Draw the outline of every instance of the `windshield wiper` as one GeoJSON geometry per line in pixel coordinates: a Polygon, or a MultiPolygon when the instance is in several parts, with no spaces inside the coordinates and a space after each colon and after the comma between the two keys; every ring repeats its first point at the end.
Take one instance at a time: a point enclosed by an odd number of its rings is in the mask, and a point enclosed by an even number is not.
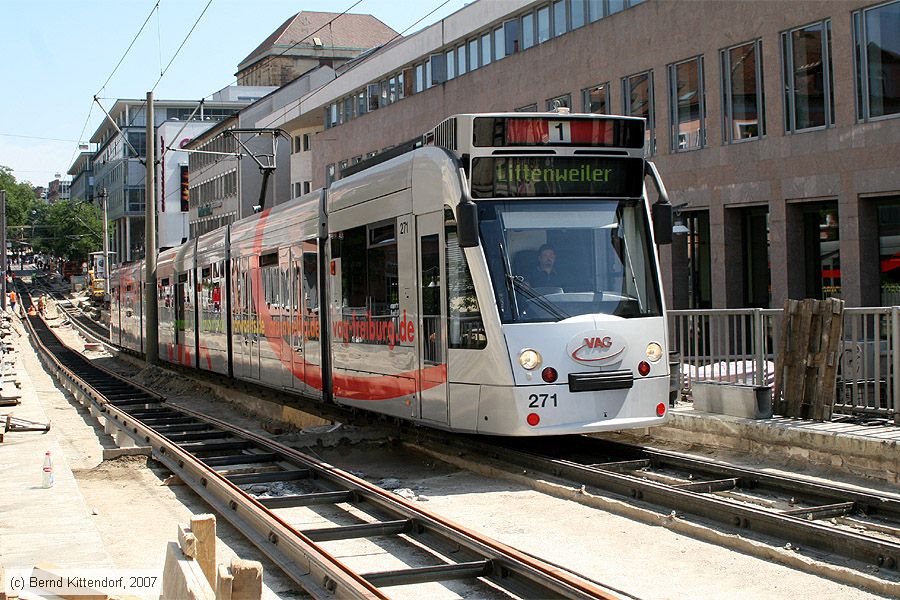
{"type": "Polygon", "coordinates": [[[514,319],[518,321],[519,313],[515,291],[515,279],[511,272],[511,267],[509,262],[509,258],[505,251],[503,243],[499,242],[498,244],[504,270],[507,290],[510,300],[514,319]]]}
{"type": "Polygon", "coordinates": [[[558,319],[563,320],[572,316],[567,313],[548,300],[543,296],[534,291],[533,289],[523,282],[521,277],[509,276],[512,280],[513,286],[527,296],[529,300],[533,302],[558,319]]]}

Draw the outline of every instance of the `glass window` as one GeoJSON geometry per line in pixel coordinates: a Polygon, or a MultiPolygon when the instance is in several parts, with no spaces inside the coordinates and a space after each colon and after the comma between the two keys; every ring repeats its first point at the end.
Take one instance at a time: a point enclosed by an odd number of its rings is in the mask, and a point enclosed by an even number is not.
{"type": "Polygon", "coordinates": [[[588,10],[588,17],[590,22],[594,22],[603,18],[604,16],[604,0],[587,0],[588,10]]]}
{"type": "Polygon", "coordinates": [[[412,66],[403,70],[404,97],[412,96],[415,92],[415,70],[412,66]]]}
{"type": "Polygon", "coordinates": [[[900,1],[895,1],[854,13],[854,43],[856,75],[857,105],[857,119],[861,121],[900,113],[900,40],[900,1]]]}
{"type": "Polygon", "coordinates": [[[492,48],[491,44],[492,36],[490,32],[481,36],[481,65],[484,66],[488,64],[492,61],[492,48]]]}
{"type": "Polygon", "coordinates": [[[500,60],[505,57],[506,53],[504,31],[502,27],[495,29],[493,33],[494,51],[494,60],[500,60]]]}
{"type": "Polygon", "coordinates": [[[396,77],[391,77],[388,82],[388,95],[387,93],[388,104],[394,103],[397,99],[397,82],[396,77]]]}
{"type": "Polygon", "coordinates": [[[432,65],[430,59],[424,64],[425,74],[425,89],[429,88],[433,86],[432,69],[432,65]]]}
{"type": "Polygon", "coordinates": [[[469,72],[476,70],[479,66],[478,61],[479,57],[478,52],[478,42],[477,38],[469,41],[468,44],[469,68],[469,72]]]}
{"type": "Polygon", "coordinates": [[[785,97],[785,130],[790,132],[833,125],[833,91],[830,55],[830,20],[825,20],[810,25],[782,33],[783,65],[785,97]]]}
{"type": "Polygon", "coordinates": [[[838,212],[838,205],[836,201],[804,206],[803,213],[804,239],[804,263],[806,267],[806,297],[820,299],[831,297],[841,298],[840,244],[838,212]]]}
{"type": "MultiPolygon", "coordinates": [[[[395,225],[391,222],[354,228],[343,232],[343,236],[333,238],[333,251],[341,262],[342,320],[346,323],[368,318],[377,322],[392,323],[399,300],[397,265],[397,245],[393,232],[395,225]],[[374,233],[380,236],[373,242],[374,233]]],[[[362,343],[390,343],[389,336],[363,336],[362,343]]],[[[357,337],[343,341],[357,341],[357,337]]],[[[380,327],[374,330],[383,331],[380,327]]]]}
{"type": "Polygon", "coordinates": [[[567,32],[566,0],[558,0],[553,3],[553,35],[554,37],[562,35],[567,32]]]}
{"type": "Polygon", "coordinates": [[[550,21],[550,6],[541,7],[537,12],[537,43],[542,43],[550,39],[551,30],[550,21]]]}
{"type": "Polygon", "coordinates": [[[346,97],[343,102],[343,122],[349,122],[353,117],[353,97],[346,97]]]}
{"type": "Polygon", "coordinates": [[[505,55],[512,55],[520,50],[520,23],[518,19],[507,21],[503,24],[505,43],[505,55]]]}
{"type": "Polygon", "coordinates": [[[705,146],[705,115],[703,77],[703,63],[702,56],[685,61],[669,65],[670,101],[672,129],[671,134],[671,151],[678,151],[696,149],[705,146]]]}
{"type": "Polygon", "coordinates": [[[647,123],[645,143],[645,151],[649,154],[655,154],[655,119],[653,85],[653,75],[652,70],[623,78],[624,106],[624,111],[626,115],[645,118],[647,123]]]}
{"type": "Polygon", "coordinates": [[[360,116],[366,113],[367,106],[366,91],[361,91],[356,94],[357,102],[357,115],[360,116]]]}
{"type": "Polygon", "coordinates": [[[534,45],[534,17],[533,12],[522,16],[522,49],[528,49],[534,45]]]}
{"type": "Polygon", "coordinates": [[[585,19],[587,8],[587,0],[571,0],[571,27],[573,30],[581,27],[585,24],[585,19]]]}
{"type": "Polygon", "coordinates": [[[726,143],[749,139],[757,139],[765,134],[765,117],[763,95],[761,49],[761,40],[756,41],[729,48],[721,52],[723,84],[723,136],[726,143]]]}
{"type": "Polygon", "coordinates": [[[454,79],[456,75],[455,68],[455,58],[456,54],[454,49],[446,52],[446,60],[447,80],[454,79]]]}
{"type": "Polygon", "coordinates": [[[571,94],[564,94],[551,98],[546,101],[547,110],[551,111],[557,108],[571,108],[571,94]]]}
{"type": "Polygon", "coordinates": [[[620,12],[625,9],[625,0],[608,0],[608,10],[607,14],[610,15],[620,12]]]}
{"type": "Polygon", "coordinates": [[[608,89],[609,83],[604,83],[583,90],[583,110],[586,113],[603,114],[609,114],[608,89]]]}
{"type": "Polygon", "coordinates": [[[424,68],[422,64],[415,65],[415,92],[418,93],[422,92],[424,89],[424,68]]]}
{"type": "Polygon", "coordinates": [[[310,134],[303,134],[302,137],[302,147],[303,151],[309,151],[310,149],[310,142],[311,138],[310,134]]]}
{"type": "Polygon", "coordinates": [[[879,242],[880,286],[881,306],[895,306],[900,305],[900,199],[892,198],[877,207],[877,213],[879,242]]]}
{"type": "Polygon", "coordinates": [[[481,240],[502,322],[558,322],[578,315],[607,314],[625,318],[661,315],[661,304],[650,240],[648,217],[643,203],[637,200],[590,200],[520,201],[480,201],[478,206],[481,240]]]}
{"type": "Polygon", "coordinates": [[[460,76],[466,74],[467,67],[466,46],[462,45],[457,48],[457,59],[456,63],[457,69],[457,74],[460,76]]]}
{"type": "Polygon", "coordinates": [[[451,208],[445,206],[445,230],[447,285],[448,340],[450,348],[471,349],[480,349],[486,347],[487,341],[478,301],[474,286],[463,250],[459,247],[456,222],[451,208]]]}
{"type": "Polygon", "coordinates": [[[523,106],[513,109],[517,112],[536,112],[537,110],[537,103],[527,105],[523,106]]]}
{"type": "Polygon", "coordinates": [[[380,100],[381,88],[380,84],[370,84],[367,86],[368,100],[367,111],[373,111],[378,109],[380,105],[380,100]]]}

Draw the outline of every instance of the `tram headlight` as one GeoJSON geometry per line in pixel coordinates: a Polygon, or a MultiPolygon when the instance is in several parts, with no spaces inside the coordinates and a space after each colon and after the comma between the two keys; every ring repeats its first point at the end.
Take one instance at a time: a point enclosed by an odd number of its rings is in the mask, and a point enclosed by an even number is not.
{"type": "Polygon", "coordinates": [[[650,342],[646,349],[646,355],[647,359],[651,362],[657,362],[661,358],[663,353],[662,348],[660,344],[656,342],[650,342]]]}
{"type": "Polygon", "coordinates": [[[539,352],[529,348],[521,351],[518,358],[521,366],[528,371],[533,370],[540,366],[542,362],[542,358],[539,352]]]}

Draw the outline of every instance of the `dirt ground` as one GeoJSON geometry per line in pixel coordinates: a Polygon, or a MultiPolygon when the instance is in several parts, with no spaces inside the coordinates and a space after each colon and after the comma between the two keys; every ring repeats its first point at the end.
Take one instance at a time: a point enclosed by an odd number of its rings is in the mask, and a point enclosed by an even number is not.
{"type": "MultiPolygon", "coordinates": [[[[333,464],[424,504],[424,507],[517,548],[643,599],[760,599],[813,597],[817,600],[848,600],[882,597],[826,578],[764,560],[672,531],[550,495],[509,479],[476,474],[416,453],[399,444],[365,441],[311,450],[333,464]]],[[[209,509],[187,487],[162,485],[168,472],[145,458],[127,458],[101,462],[101,447],[112,443],[78,405],[60,393],[47,410],[56,413],[54,423],[71,431],[64,448],[88,505],[94,508],[95,523],[118,566],[125,568],[146,568],[162,564],[165,543],[174,537],[175,525],[209,509]]],[[[139,373],[138,379],[177,402],[264,433],[263,421],[213,397],[207,387],[157,368],[141,371],[135,365],[118,363],[121,371],[139,373]]],[[[294,586],[220,518],[219,533],[221,551],[264,562],[267,598],[297,596],[294,586]]],[[[331,548],[339,557],[363,569],[377,563],[379,552],[346,545],[331,548]]],[[[58,332],[75,347],[84,347],[81,338],[65,325],[58,332]]],[[[434,597],[460,597],[451,586],[444,586],[434,597]]],[[[88,354],[110,366],[111,360],[96,352],[88,354]]],[[[295,433],[280,436],[287,443],[301,439],[295,433]]],[[[343,436],[364,439],[365,432],[343,436]]]]}

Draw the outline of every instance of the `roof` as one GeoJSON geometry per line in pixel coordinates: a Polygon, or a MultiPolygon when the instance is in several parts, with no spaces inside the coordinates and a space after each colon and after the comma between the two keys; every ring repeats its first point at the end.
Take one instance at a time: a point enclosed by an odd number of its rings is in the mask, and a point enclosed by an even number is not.
{"type": "Polygon", "coordinates": [[[288,48],[295,44],[299,47],[313,47],[313,38],[319,38],[323,48],[366,49],[383,44],[396,36],[397,32],[372,15],[362,14],[302,11],[288,19],[244,59],[238,64],[238,71],[245,68],[277,47],[288,48]]]}

